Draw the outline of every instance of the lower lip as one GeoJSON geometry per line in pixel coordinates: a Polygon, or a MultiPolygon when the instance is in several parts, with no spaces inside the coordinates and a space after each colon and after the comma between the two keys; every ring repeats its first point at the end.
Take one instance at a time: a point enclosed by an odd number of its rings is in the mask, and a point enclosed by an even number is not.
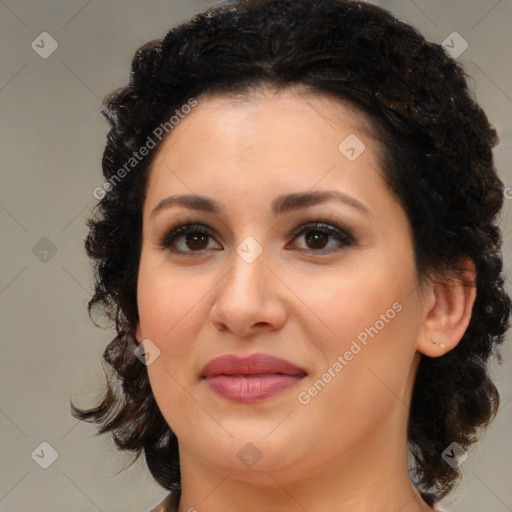
{"type": "Polygon", "coordinates": [[[215,393],[229,400],[241,403],[249,403],[261,401],[271,397],[291,388],[304,378],[304,375],[263,374],[263,375],[234,376],[222,375],[206,378],[209,386],[215,393]]]}

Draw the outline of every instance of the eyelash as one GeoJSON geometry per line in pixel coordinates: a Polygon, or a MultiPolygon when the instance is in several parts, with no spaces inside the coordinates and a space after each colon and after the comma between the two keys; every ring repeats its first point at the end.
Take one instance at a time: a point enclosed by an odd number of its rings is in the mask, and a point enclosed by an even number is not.
{"type": "MultiPolygon", "coordinates": [[[[345,230],[334,224],[319,220],[314,222],[303,224],[294,230],[291,234],[294,240],[302,234],[310,232],[321,233],[333,237],[343,245],[340,248],[327,250],[299,249],[303,251],[309,251],[321,255],[335,253],[355,244],[355,240],[353,236],[345,230]]],[[[207,249],[196,251],[185,251],[170,249],[171,244],[181,235],[192,234],[202,234],[213,238],[210,230],[201,224],[188,223],[181,225],[177,224],[170,227],[166,232],[159,242],[159,246],[163,249],[168,249],[172,254],[189,255],[202,255],[207,249]]]]}

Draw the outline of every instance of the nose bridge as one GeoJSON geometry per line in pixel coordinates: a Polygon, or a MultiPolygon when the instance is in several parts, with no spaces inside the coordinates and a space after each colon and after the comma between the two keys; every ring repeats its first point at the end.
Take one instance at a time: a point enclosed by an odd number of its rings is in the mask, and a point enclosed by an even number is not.
{"type": "Polygon", "coordinates": [[[223,280],[223,284],[219,288],[216,295],[211,318],[217,329],[221,324],[223,329],[227,328],[239,335],[249,335],[256,324],[260,326],[266,325],[275,328],[282,324],[286,316],[284,310],[277,297],[278,291],[272,282],[274,278],[268,268],[270,252],[265,250],[253,237],[247,237],[236,247],[229,261],[229,269],[223,280]]]}
{"type": "Polygon", "coordinates": [[[230,262],[230,271],[228,276],[229,286],[239,300],[255,300],[263,289],[263,282],[265,281],[266,265],[269,254],[257,240],[249,236],[236,246],[230,262]]]}

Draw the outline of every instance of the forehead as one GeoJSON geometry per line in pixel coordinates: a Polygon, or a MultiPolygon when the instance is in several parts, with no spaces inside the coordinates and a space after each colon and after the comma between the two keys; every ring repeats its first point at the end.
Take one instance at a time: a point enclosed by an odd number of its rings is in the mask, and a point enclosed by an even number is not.
{"type": "Polygon", "coordinates": [[[322,152],[333,157],[343,150],[351,150],[355,143],[357,153],[369,146],[370,150],[380,154],[382,149],[379,140],[379,131],[369,115],[356,106],[333,96],[308,89],[304,85],[277,90],[268,87],[250,91],[225,94],[213,93],[199,96],[193,109],[188,109],[161,144],[151,167],[156,168],[168,159],[191,162],[206,155],[212,160],[224,158],[244,160],[244,155],[253,158],[255,150],[259,150],[258,158],[262,161],[280,155],[289,161],[297,160],[306,153],[317,156],[322,152]],[[348,138],[349,147],[339,146],[348,138]]]}
{"type": "Polygon", "coordinates": [[[192,113],[200,112],[204,115],[208,110],[213,116],[213,111],[248,113],[257,110],[276,110],[276,118],[278,112],[282,114],[288,111],[304,117],[304,121],[313,122],[313,115],[317,117],[333,129],[340,121],[369,136],[376,138],[379,131],[374,120],[362,107],[349,100],[328,92],[315,89],[304,84],[299,84],[278,88],[267,85],[261,85],[255,88],[230,93],[214,92],[201,95],[198,99],[198,107],[192,113]]]}
{"type": "Polygon", "coordinates": [[[307,90],[290,88],[283,90],[260,90],[250,94],[213,94],[197,97],[197,104],[191,112],[184,116],[164,140],[151,166],[146,197],[152,208],[166,196],[174,194],[213,195],[226,203],[234,200],[233,194],[243,195],[248,205],[252,201],[259,206],[273,196],[306,191],[311,189],[344,191],[355,197],[368,187],[367,192],[381,193],[386,186],[381,178],[381,148],[374,126],[367,115],[351,104],[330,96],[307,90]]]}

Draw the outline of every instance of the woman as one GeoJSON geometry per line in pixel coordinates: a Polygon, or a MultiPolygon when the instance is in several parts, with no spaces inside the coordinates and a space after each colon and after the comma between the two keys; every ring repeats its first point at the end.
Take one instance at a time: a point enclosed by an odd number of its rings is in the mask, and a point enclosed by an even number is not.
{"type": "Polygon", "coordinates": [[[102,403],[87,412],[72,408],[76,417],[99,424],[99,432],[112,434],[119,448],[143,455],[155,480],[171,492],[155,511],[274,511],[367,510],[414,512],[433,510],[454,485],[469,447],[498,410],[499,395],[485,368],[507,330],[511,303],[503,288],[500,231],[495,222],[503,204],[503,185],[496,173],[491,150],[498,140],[483,111],[470,96],[461,67],[441,49],[379,7],[346,0],[243,0],[212,8],[139,49],[134,58],[129,84],[106,98],[104,113],[111,125],[103,160],[105,184],[95,192],[100,202],[85,245],[96,266],[96,292],[88,306],[109,314],[118,332],[103,354],[109,370],[107,392],[102,403]]]}

